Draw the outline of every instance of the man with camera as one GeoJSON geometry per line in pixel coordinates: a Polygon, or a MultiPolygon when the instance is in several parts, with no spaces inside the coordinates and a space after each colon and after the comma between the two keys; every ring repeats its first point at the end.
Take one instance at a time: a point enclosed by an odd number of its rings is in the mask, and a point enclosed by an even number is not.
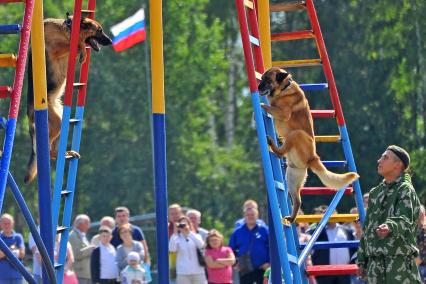
{"type": "Polygon", "coordinates": [[[202,249],[204,246],[204,242],[199,234],[196,234],[193,229],[192,224],[189,218],[185,216],[181,216],[175,226],[173,234],[170,239],[169,246],[169,251],[175,253],[176,253],[176,272],[177,276],[176,281],[177,284],[191,283],[198,284],[203,284],[207,283],[205,275],[204,268],[200,265],[197,253],[197,249],[202,249]]]}

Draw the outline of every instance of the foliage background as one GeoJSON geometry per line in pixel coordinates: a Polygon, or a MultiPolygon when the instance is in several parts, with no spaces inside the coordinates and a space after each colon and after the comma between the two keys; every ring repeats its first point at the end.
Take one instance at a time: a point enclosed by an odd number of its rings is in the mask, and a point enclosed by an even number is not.
{"type": "MultiPolygon", "coordinates": [[[[203,226],[207,228],[220,228],[227,236],[232,230],[234,221],[241,216],[241,204],[250,197],[260,203],[262,217],[266,219],[266,197],[256,135],[253,122],[234,2],[226,0],[164,0],[164,34],[168,177],[169,203],[177,202],[185,206],[196,208],[203,212],[203,226]]],[[[363,193],[380,181],[375,168],[377,159],[388,144],[398,144],[408,149],[412,156],[415,186],[422,201],[426,202],[425,189],[426,154],[425,149],[426,110],[425,89],[426,85],[425,58],[426,2],[418,0],[343,1],[333,0],[316,0],[315,4],[335,76],[358,170],[360,174],[363,193]]],[[[113,213],[113,208],[119,205],[128,206],[134,215],[154,212],[154,205],[149,98],[148,94],[145,49],[145,42],[122,53],[116,53],[110,48],[105,48],[98,54],[92,56],[86,112],[74,213],[88,213],[94,221],[113,213]]],[[[26,187],[22,182],[30,148],[25,111],[26,92],[24,91],[11,168],[33,212],[37,212],[37,193],[36,182],[26,187]]],[[[130,15],[142,5],[148,8],[148,3],[130,0],[125,3],[110,0],[98,1],[97,18],[106,29],[130,15]]],[[[307,41],[299,43],[273,45],[274,59],[296,59],[316,56],[312,44],[307,41]]],[[[288,31],[308,28],[306,15],[297,12],[272,16],[273,31],[288,31]]],[[[23,8],[21,4],[0,5],[0,17],[5,25],[21,21],[23,8]]],[[[66,11],[73,11],[73,1],[61,2],[48,0],[44,7],[46,17],[64,17],[66,11]]],[[[309,69],[291,70],[299,83],[323,82],[321,71],[309,69]]],[[[27,232],[23,219],[19,214],[11,195],[7,192],[3,211],[17,215],[17,231],[27,232]]],[[[342,158],[341,146],[320,145],[318,150],[324,161],[342,158]]],[[[326,93],[308,93],[308,97],[313,109],[328,108],[330,104],[326,93]]],[[[1,36],[0,52],[11,52],[17,49],[17,38],[13,36],[1,36]]],[[[334,121],[316,121],[316,133],[331,134],[338,132],[334,121]]],[[[304,212],[310,212],[314,207],[329,201],[328,197],[306,197],[303,201],[304,212]]],[[[0,84],[10,84],[14,73],[10,70],[2,69],[0,73],[0,84]]],[[[353,198],[345,197],[338,210],[346,213],[354,204],[353,198]]],[[[146,225],[151,249],[155,254],[154,227],[146,225]]],[[[9,103],[5,100],[0,104],[1,113],[6,116],[9,103]]],[[[149,20],[149,9],[145,11],[149,20]]]]}

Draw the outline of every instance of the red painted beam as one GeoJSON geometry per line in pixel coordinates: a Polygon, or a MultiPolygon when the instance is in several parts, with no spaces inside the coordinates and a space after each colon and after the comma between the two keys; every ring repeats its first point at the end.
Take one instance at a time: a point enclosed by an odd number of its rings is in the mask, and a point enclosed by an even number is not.
{"type": "Polygon", "coordinates": [[[356,274],[358,270],[358,268],[356,264],[348,264],[346,265],[321,265],[307,266],[306,269],[306,273],[310,276],[319,276],[338,275],[347,275],[356,274]]]}
{"type": "Polygon", "coordinates": [[[306,39],[315,38],[315,36],[312,30],[303,30],[305,31],[286,32],[271,34],[271,41],[286,41],[295,40],[306,39]]]}
{"type": "MultiPolygon", "coordinates": [[[[335,189],[324,187],[302,187],[300,192],[302,196],[303,195],[329,195],[336,194],[337,191],[335,189]]],[[[350,195],[353,194],[353,189],[352,187],[348,187],[347,189],[346,187],[345,193],[346,195],[350,195]]]]}
{"type": "Polygon", "coordinates": [[[311,110],[311,115],[312,113],[313,118],[334,118],[335,116],[335,111],[333,110],[311,110]]]}
{"type": "Polygon", "coordinates": [[[0,98],[6,98],[10,97],[12,92],[12,88],[9,86],[0,86],[0,98]]]}

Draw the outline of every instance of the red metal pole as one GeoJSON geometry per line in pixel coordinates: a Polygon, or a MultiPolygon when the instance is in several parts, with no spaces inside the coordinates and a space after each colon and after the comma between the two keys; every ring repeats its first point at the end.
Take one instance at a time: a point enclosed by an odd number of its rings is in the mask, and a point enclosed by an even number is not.
{"type": "Polygon", "coordinates": [[[336,113],[336,117],[338,125],[341,126],[345,124],[344,118],[341,106],[337,89],[334,77],[329,59],[322,34],[317,16],[313,2],[313,0],[306,0],[306,6],[308,11],[308,15],[312,24],[312,28],[316,37],[317,44],[322,62],[324,71],[329,87],[331,100],[336,113]]]}

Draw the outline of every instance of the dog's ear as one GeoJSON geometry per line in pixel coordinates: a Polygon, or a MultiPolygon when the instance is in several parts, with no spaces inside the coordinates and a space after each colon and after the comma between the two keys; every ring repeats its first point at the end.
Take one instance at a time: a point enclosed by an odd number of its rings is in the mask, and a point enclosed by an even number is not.
{"type": "Polygon", "coordinates": [[[277,73],[276,77],[276,81],[279,83],[281,83],[289,74],[285,72],[281,73],[282,72],[278,73],[277,73]]]}
{"type": "Polygon", "coordinates": [[[81,29],[89,29],[91,27],[91,23],[90,22],[86,20],[86,16],[82,16],[80,26],[81,29]]]}
{"type": "Polygon", "coordinates": [[[72,24],[72,15],[71,17],[69,12],[66,12],[66,14],[65,25],[70,28],[71,28],[72,24]]]}

